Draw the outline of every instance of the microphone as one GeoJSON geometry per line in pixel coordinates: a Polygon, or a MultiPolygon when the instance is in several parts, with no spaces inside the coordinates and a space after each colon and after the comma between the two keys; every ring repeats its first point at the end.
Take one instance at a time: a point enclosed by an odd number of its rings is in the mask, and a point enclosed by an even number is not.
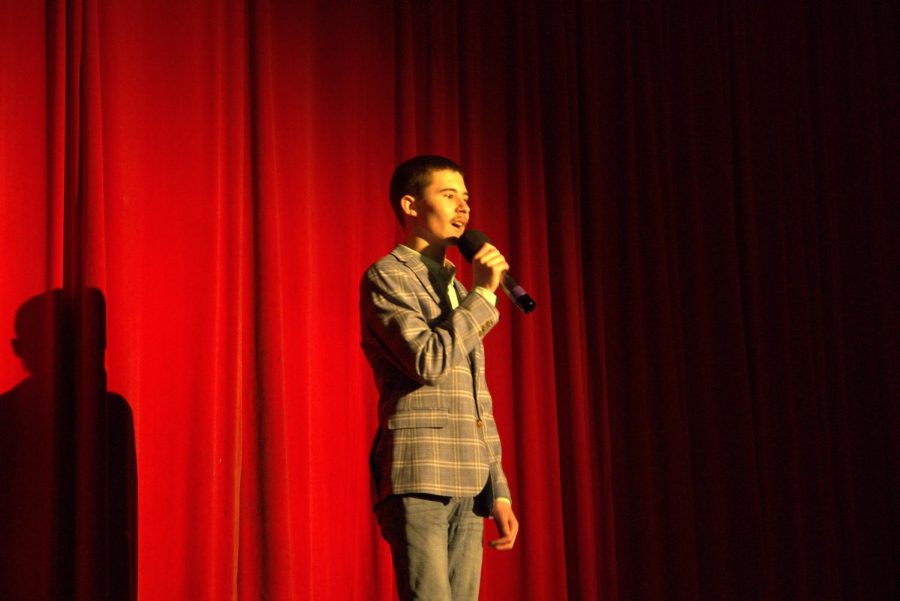
{"type": "MultiPolygon", "coordinates": [[[[535,309],[536,303],[524,289],[510,276],[508,272],[504,272],[501,281],[501,286],[505,293],[509,296],[510,300],[526,314],[535,309]]],[[[489,238],[482,232],[477,230],[466,230],[459,239],[458,246],[460,252],[466,261],[471,262],[474,256],[484,243],[489,242],[489,238]]]]}

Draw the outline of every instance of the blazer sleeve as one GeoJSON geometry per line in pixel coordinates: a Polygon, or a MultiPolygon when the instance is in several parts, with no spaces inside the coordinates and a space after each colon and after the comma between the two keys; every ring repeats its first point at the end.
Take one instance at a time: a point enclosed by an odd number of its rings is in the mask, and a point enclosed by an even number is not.
{"type": "Polygon", "coordinates": [[[393,363],[411,379],[427,385],[435,385],[445,378],[452,367],[467,363],[469,354],[477,348],[481,340],[498,321],[499,313],[481,294],[470,294],[440,322],[430,324],[421,307],[424,297],[431,303],[430,296],[412,272],[402,264],[388,265],[377,263],[366,272],[361,285],[361,299],[364,324],[380,343],[393,363]]]}
{"type": "Polygon", "coordinates": [[[491,484],[492,486],[493,500],[499,497],[503,497],[512,500],[512,496],[507,479],[502,467],[500,459],[490,464],[491,484]]]}

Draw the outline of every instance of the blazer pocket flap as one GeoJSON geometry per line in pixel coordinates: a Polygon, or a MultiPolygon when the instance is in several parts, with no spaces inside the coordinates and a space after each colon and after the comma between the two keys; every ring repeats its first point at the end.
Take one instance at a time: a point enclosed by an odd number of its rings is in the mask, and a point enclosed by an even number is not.
{"type": "Polygon", "coordinates": [[[387,428],[391,430],[410,428],[442,428],[446,426],[449,418],[449,412],[446,410],[416,410],[412,411],[402,411],[396,413],[388,419],[387,428]]]}

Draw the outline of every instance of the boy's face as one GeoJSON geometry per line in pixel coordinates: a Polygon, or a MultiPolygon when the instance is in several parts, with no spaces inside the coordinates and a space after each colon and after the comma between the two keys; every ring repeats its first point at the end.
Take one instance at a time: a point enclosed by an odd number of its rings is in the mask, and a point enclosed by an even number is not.
{"type": "Polygon", "coordinates": [[[410,196],[403,197],[402,202],[408,225],[412,226],[412,233],[430,245],[446,246],[450,244],[455,244],[464,231],[469,218],[468,193],[461,173],[451,170],[431,171],[431,182],[423,191],[421,198],[415,199],[410,196]]]}

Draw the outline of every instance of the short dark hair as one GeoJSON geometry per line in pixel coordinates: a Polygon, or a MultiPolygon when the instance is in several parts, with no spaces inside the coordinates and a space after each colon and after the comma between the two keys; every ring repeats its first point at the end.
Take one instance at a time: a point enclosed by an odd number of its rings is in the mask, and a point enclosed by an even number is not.
{"type": "Polygon", "coordinates": [[[431,182],[431,175],[432,171],[450,170],[463,174],[462,168],[454,161],[446,157],[435,155],[418,155],[406,160],[397,166],[391,178],[389,195],[392,207],[399,222],[403,224],[403,213],[399,201],[404,195],[409,195],[415,198],[420,198],[424,190],[431,182]]]}

